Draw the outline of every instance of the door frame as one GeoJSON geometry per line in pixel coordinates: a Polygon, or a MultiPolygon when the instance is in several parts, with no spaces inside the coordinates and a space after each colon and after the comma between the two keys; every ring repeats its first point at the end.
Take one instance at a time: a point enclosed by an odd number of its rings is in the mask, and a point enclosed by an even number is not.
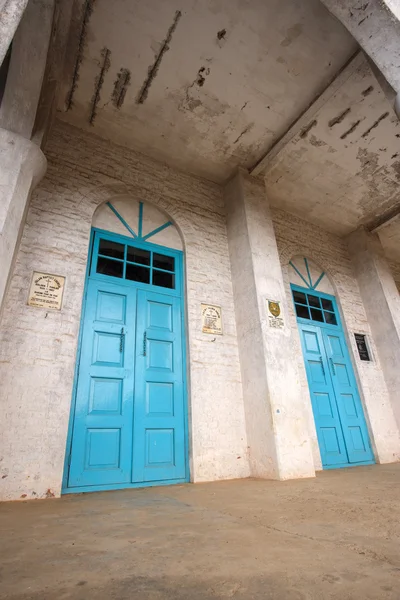
{"type": "MultiPolygon", "coordinates": [[[[362,396],[358,373],[354,360],[353,352],[350,350],[350,346],[347,331],[343,325],[343,321],[340,314],[336,298],[334,295],[321,292],[294,284],[290,284],[291,294],[291,299],[297,324],[319,327],[326,331],[335,332],[339,331],[343,334],[353,373],[354,380],[360,401],[367,430],[372,454],[374,458],[373,460],[359,463],[350,463],[342,465],[330,465],[326,466],[322,464],[322,456],[321,459],[321,465],[323,470],[329,470],[343,468],[348,468],[376,464],[374,449],[372,443],[372,436],[367,417],[367,410],[362,396]],[[293,291],[297,291],[302,293],[316,296],[320,298],[324,298],[332,302],[335,316],[337,321],[337,325],[332,325],[308,319],[297,317],[293,295],[293,291]]],[[[315,436],[319,447],[318,436],[316,430],[315,417],[310,398],[311,408],[315,430],[315,436]]],[[[305,371],[308,390],[310,395],[310,387],[306,367],[304,365],[305,371]]],[[[300,338],[300,347],[304,364],[304,357],[302,341],[300,338]]]]}
{"type": "Polygon", "coordinates": [[[84,288],[81,307],[78,343],[75,361],[74,376],[66,443],[62,481],[61,494],[86,493],[97,491],[137,488],[186,483],[190,481],[189,430],[188,381],[188,374],[186,326],[186,300],[184,280],[184,251],[178,250],[148,242],[137,241],[131,237],[92,227],[90,235],[85,276],[84,288]],[[87,302],[88,286],[91,279],[107,282],[138,289],[142,289],[179,297],[181,302],[181,338],[183,369],[184,434],[185,442],[184,446],[185,458],[185,478],[181,480],[132,483],[126,483],[107,486],[102,485],[82,487],[68,487],[69,468],[72,448],[73,429],[75,417],[77,390],[85,314],[87,302]],[[110,240],[123,243],[142,249],[163,252],[176,258],[176,274],[177,286],[174,290],[137,282],[130,282],[126,280],[97,274],[91,275],[95,244],[96,239],[101,236],[110,240]]]}

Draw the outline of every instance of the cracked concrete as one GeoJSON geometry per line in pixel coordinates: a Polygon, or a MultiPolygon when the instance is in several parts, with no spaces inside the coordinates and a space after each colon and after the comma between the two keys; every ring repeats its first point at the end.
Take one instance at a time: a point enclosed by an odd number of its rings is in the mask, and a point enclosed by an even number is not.
{"type": "Polygon", "coordinates": [[[398,548],[400,533],[399,516],[400,464],[321,472],[316,479],[279,482],[248,480],[111,492],[64,497],[60,500],[36,501],[4,504],[0,507],[2,584],[0,598],[9,600],[92,599],[128,599],[153,600],[161,598],[203,600],[216,598],[301,600],[306,599],[397,600],[400,563],[398,548]]]}

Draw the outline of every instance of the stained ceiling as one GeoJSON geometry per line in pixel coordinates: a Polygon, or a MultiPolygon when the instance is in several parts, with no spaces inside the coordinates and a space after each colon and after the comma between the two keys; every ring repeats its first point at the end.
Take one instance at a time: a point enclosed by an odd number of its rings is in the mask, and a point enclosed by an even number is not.
{"type": "MultiPolygon", "coordinates": [[[[270,199],[273,204],[307,219],[340,236],[346,235],[361,225],[371,230],[380,223],[382,215],[389,214],[400,202],[400,123],[374,76],[366,59],[360,53],[341,76],[341,82],[328,88],[320,107],[311,108],[303,125],[274,157],[272,152],[265,164],[266,183],[270,199]]],[[[400,248],[395,241],[399,239],[397,227],[394,223],[391,228],[383,228],[379,232],[383,244],[391,258],[400,259],[400,248]]]]}
{"type": "Polygon", "coordinates": [[[251,167],[327,85],[356,49],[354,40],[317,0],[209,0],[186,0],[183,4],[165,0],[96,0],[81,2],[76,12],[84,19],[77,21],[71,42],[64,95],[59,107],[62,118],[80,127],[211,180],[221,182],[227,179],[237,165],[251,167]]]}
{"type": "MultiPolygon", "coordinates": [[[[266,178],[268,193],[272,204],[309,220],[342,237],[362,224],[370,227],[399,202],[398,191],[400,176],[400,125],[368,64],[351,36],[318,0],[187,0],[182,4],[166,0],[75,0],[75,22],[72,28],[63,93],[57,110],[60,119],[191,173],[219,183],[225,182],[238,166],[247,168],[257,176],[266,178]]],[[[379,230],[388,257],[400,262],[400,223],[379,230]]]]}

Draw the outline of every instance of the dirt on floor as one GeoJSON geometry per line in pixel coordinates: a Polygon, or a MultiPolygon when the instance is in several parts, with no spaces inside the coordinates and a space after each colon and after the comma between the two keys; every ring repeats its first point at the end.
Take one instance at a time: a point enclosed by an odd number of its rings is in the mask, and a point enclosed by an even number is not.
{"type": "Polygon", "coordinates": [[[243,480],[65,496],[59,499],[0,504],[0,598],[11,600],[161,600],[202,600],[232,598],[236,600],[268,599],[281,600],[325,599],[350,600],[400,600],[400,464],[323,472],[313,479],[282,482],[243,480]]]}

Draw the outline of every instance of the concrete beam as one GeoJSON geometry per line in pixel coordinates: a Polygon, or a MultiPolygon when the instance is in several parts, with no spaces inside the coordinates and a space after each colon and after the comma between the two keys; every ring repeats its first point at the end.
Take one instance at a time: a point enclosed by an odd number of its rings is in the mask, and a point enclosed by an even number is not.
{"type": "Polygon", "coordinates": [[[385,212],[381,215],[372,220],[368,223],[364,225],[365,229],[372,233],[375,233],[392,224],[400,219],[400,203],[397,204],[389,210],[385,212]]]}
{"type": "Polygon", "coordinates": [[[26,8],[29,0],[0,0],[0,64],[2,64],[6,54],[26,8]]]}
{"type": "Polygon", "coordinates": [[[400,22],[392,8],[396,3],[392,1],[376,0],[370,0],[363,2],[356,0],[321,0],[331,13],[344,25],[374,62],[398,95],[400,91],[400,22]]]}

